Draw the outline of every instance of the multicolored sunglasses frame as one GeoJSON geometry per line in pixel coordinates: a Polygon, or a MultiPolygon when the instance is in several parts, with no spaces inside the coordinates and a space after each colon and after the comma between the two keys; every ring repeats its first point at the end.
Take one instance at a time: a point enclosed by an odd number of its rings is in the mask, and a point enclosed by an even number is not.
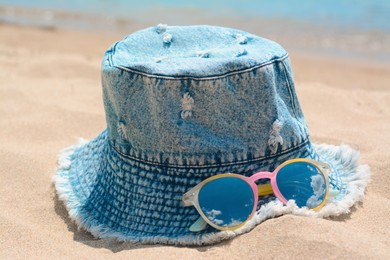
{"type": "MultiPolygon", "coordinates": [[[[265,196],[273,193],[282,203],[286,204],[288,200],[283,195],[279,189],[276,178],[279,171],[288,165],[301,162],[307,163],[317,168],[319,172],[323,175],[326,186],[325,196],[321,203],[315,207],[310,209],[317,211],[324,206],[329,196],[329,185],[328,174],[330,171],[329,165],[325,163],[305,158],[299,158],[295,159],[291,159],[281,164],[272,172],[258,172],[249,177],[237,174],[231,173],[218,174],[202,181],[182,196],[183,206],[194,206],[200,215],[202,217],[193,225],[199,225],[204,221],[211,226],[219,230],[234,230],[244,226],[247,221],[251,219],[256,211],[259,196],[265,196]],[[251,213],[245,221],[238,225],[230,227],[217,225],[210,220],[209,219],[200,207],[198,199],[199,193],[204,186],[208,183],[215,180],[220,179],[221,178],[238,178],[246,182],[251,188],[253,192],[253,208],[251,213]],[[270,184],[260,184],[258,185],[254,182],[261,179],[270,179],[270,184]]],[[[190,231],[199,231],[202,229],[191,227],[190,231]]]]}

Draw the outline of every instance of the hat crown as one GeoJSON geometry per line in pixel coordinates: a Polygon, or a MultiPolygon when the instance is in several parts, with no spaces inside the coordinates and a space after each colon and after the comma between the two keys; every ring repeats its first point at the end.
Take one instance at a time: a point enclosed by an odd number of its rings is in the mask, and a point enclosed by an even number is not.
{"type": "Polygon", "coordinates": [[[116,43],[106,52],[103,62],[102,85],[110,142],[117,151],[132,158],[157,164],[180,166],[192,166],[217,165],[258,160],[279,154],[308,142],[307,128],[295,92],[291,68],[287,53],[281,46],[273,42],[239,30],[211,26],[169,27],[161,25],[135,33],[116,43]]]}

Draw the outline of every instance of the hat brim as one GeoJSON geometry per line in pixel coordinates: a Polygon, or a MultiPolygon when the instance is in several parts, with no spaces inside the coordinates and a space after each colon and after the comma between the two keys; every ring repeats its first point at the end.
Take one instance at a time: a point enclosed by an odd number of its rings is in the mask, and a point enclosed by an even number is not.
{"type": "Polygon", "coordinates": [[[111,147],[106,130],[90,142],[81,142],[60,152],[58,171],[53,180],[60,199],[64,201],[70,216],[77,224],[99,238],[114,238],[121,240],[149,244],[203,245],[216,243],[249,231],[264,220],[284,214],[291,214],[321,217],[336,216],[348,212],[355,202],[363,200],[364,190],[370,178],[369,166],[358,164],[359,153],[346,145],[337,146],[325,145],[308,145],[294,152],[295,157],[306,157],[326,162],[331,165],[330,182],[331,188],[337,191],[338,195],[330,200],[322,209],[316,212],[303,208],[299,208],[292,202],[284,205],[272,196],[259,200],[258,209],[254,217],[242,227],[233,231],[219,231],[210,227],[200,232],[192,232],[188,229],[199,217],[194,207],[184,207],[181,200],[184,193],[202,180],[215,174],[235,171],[248,173],[279,164],[293,156],[290,152],[274,158],[263,159],[259,162],[242,165],[218,167],[185,169],[155,165],[135,160],[119,153],[111,147]]]}

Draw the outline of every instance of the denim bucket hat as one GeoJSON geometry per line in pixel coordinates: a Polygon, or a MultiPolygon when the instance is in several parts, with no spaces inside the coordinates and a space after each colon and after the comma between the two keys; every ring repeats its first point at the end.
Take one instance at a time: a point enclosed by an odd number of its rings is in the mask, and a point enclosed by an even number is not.
{"type": "Polygon", "coordinates": [[[60,199],[64,201],[71,219],[98,238],[110,238],[148,244],[202,245],[215,243],[249,231],[266,219],[285,214],[292,214],[319,217],[335,216],[348,212],[355,202],[362,200],[370,174],[368,166],[358,164],[359,153],[346,145],[336,146],[311,143],[306,122],[296,95],[290,61],[287,52],[277,43],[240,30],[211,26],[173,26],[159,25],[133,33],[107,50],[102,61],[102,75],[103,97],[107,123],[107,128],[93,140],[80,142],[62,151],[59,157],[59,166],[53,180],[60,199]],[[190,232],[189,227],[199,218],[199,214],[194,207],[183,207],[182,195],[206,178],[222,173],[235,173],[247,176],[259,171],[272,171],[280,164],[291,158],[309,158],[328,163],[331,168],[329,178],[331,198],[319,212],[298,207],[291,200],[285,206],[272,195],[259,198],[255,216],[242,227],[233,231],[220,231],[208,226],[200,232],[190,232]]]}

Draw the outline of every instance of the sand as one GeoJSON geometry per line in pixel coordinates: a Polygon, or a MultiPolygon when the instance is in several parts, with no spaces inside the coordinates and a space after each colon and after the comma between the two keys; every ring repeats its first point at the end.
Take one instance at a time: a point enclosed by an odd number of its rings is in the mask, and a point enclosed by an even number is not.
{"type": "Polygon", "coordinates": [[[90,234],[77,228],[69,218],[62,202],[58,201],[51,180],[56,167],[56,158],[59,150],[74,143],[77,137],[92,138],[105,128],[105,120],[100,81],[100,62],[103,54],[110,44],[124,36],[65,30],[24,27],[0,24],[0,235],[0,259],[53,259],[62,258],[85,259],[125,258],[130,259],[258,259],[281,258],[371,258],[384,259],[390,256],[390,65],[360,60],[344,60],[290,52],[296,79],[296,89],[314,142],[334,144],[348,143],[361,150],[361,162],[370,165],[373,174],[363,202],[352,208],[351,213],[333,219],[318,219],[288,215],[265,221],[248,233],[216,245],[203,247],[179,247],[159,245],[143,246],[109,240],[94,239],[90,234]]]}

